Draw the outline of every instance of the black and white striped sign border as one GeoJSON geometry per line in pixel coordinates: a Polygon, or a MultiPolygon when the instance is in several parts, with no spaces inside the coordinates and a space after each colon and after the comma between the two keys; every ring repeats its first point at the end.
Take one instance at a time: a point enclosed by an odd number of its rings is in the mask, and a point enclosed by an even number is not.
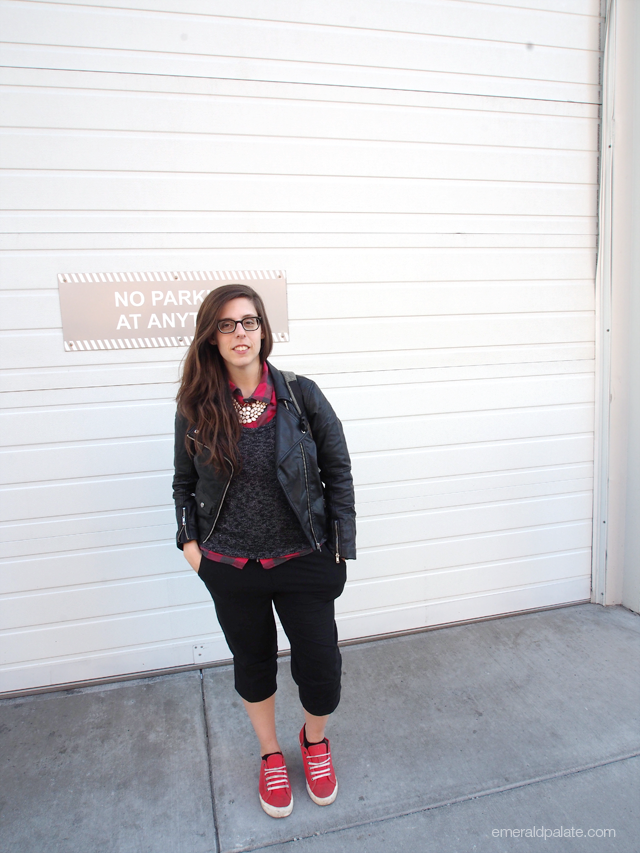
{"type": "Polygon", "coordinates": [[[192,340],[191,336],[175,337],[157,337],[92,340],[64,341],[64,347],[67,352],[102,350],[135,349],[159,347],[176,347],[189,346],[192,340]]]}
{"type": "Polygon", "coordinates": [[[233,271],[174,271],[140,272],[77,273],[58,273],[58,282],[91,283],[109,282],[122,283],[149,282],[164,282],[183,281],[187,282],[208,281],[230,283],[235,281],[279,279],[285,275],[283,270],[235,270],[233,271]]]}

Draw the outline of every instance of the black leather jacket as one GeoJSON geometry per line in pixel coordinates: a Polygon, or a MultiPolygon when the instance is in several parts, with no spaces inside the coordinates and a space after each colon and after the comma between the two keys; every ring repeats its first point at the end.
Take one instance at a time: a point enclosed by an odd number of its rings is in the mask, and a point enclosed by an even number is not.
{"type": "MultiPolygon", "coordinates": [[[[276,432],[276,453],[277,477],[311,545],[318,550],[326,540],[337,559],[356,559],[354,493],[350,459],[341,423],[315,382],[305,377],[297,376],[311,430],[305,430],[280,370],[269,364],[277,399],[276,432]]],[[[188,540],[206,541],[214,528],[233,474],[219,474],[199,456],[191,457],[185,447],[186,421],[179,413],[176,417],[173,492],[178,526],[177,545],[180,550],[188,540]]]]}

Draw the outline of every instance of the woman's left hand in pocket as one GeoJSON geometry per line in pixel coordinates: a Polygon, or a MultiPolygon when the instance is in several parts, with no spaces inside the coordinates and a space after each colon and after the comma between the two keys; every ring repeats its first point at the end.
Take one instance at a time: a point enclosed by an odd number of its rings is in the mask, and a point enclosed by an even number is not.
{"type": "Polygon", "coordinates": [[[191,540],[183,544],[183,550],[184,556],[193,570],[198,573],[202,558],[202,554],[197,540],[191,540]]]}

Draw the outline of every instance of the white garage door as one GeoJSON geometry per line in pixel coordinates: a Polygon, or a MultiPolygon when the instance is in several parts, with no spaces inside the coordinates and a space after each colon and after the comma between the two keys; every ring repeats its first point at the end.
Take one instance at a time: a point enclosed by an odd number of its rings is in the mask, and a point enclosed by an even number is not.
{"type": "Polygon", "coordinates": [[[85,271],[285,269],[288,275],[291,343],[275,345],[275,364],[316,378],[346,424],[357,485],[360,551],[338,611],[341,638],[353,638],[586,599],[590,591],[594,361],[594,286],[598,137],[600,9],[597,0],[511,0],[507,3],[381,0],[107,0],[66,3],[1,1],[2,33],[2,330],[2,563],[0,567],[0,688],[6,691],[228,658],[209,599],[176,550],[170,493],[173,414],[179,351],[64,353],[57,290],[57,273],[85,271]]]}

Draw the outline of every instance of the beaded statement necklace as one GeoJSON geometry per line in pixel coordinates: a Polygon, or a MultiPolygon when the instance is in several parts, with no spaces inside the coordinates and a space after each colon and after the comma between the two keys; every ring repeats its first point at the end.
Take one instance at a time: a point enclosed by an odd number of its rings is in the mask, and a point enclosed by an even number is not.
{"type": "Polygon", "coordinates": [[[233,405],[241,424],[247,424],[255,422],[263,414],[267,407],[267,402],[260,401],[256,401],[252,403],[245,403],[244,405],[240,405],[234,397],[232,400],[233,405]]]}

